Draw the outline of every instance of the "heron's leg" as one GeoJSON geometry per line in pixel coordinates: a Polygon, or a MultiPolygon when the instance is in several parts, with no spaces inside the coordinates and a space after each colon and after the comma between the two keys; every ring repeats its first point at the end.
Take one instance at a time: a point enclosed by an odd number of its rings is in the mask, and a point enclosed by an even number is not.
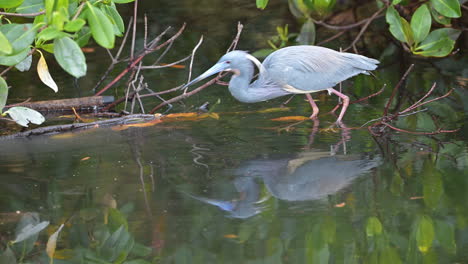
{"type": "Polygon", "coordinates": [[[312,119],[316,119],[318,115],[319,111],[319,109],[315,102],[310,94],[305,94],[312,108],[313,112],[311,116],[309,117],[312,119]]]}
{"type": "Polygon", "coordinates": [[[328,88],[330,89],[327,89],[329,93],[332,93],[336,95],[342,99],[343,100],[342,104],[343,103],[342,109],[336,122],[339,123],[341,123],[341,121],[346,111],[349,104],[349,97],[338,91],[332,88],[328,88]]]}

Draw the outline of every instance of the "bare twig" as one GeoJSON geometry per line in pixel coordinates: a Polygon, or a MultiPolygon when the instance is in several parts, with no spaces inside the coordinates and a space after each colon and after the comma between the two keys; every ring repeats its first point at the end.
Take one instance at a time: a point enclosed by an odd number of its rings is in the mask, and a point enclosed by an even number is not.
{"type": "MultiPolygon", "coordinates": [[[[93,90],[94,91],[100,86],[114,68],[116,64],[120,62],[119,60],[120,56],[127,41],[130,30],[127,30],[124,36],[121,44],[114,58],[108,49],[109,55],[110,56],[112,61],[105,73],[104,73],[94,87],[93,90]]],[[[130,19],[128,23],[127,28],[129,28],[133,22],[133,19],[130,19]]]]}
{"type": "Polygon", "coordinates": [[[406,79],[409,73],[410,73],[414,66],[414,64],[411,64],[407,70],[394,88],[390,97],[384,109],[383,116],[387,116],[388,114],[389,108],[398,90],[403,83],[406,79]]]}
{"type": "Polygon", "coordinates": [[[134,3],[134,10],[133,19],[134,19],[133,23],[132,38],[130,54],[130,60],[133,61],[134,59],[135,44],[136,36],[136,30],[138,6],[138,0],[135,0],[134,3]]]}
{"type": "MultiPolygon", "coordinates": [[[[202,34],[199,41],[192,51],[189,67],[189,73],[187,83],[190,82],[192,73],[193,62],[194,60],[195,54],[200,45],[202,44],[203,40],[203,36],[202,34]]],[[[187,87],[184,92],[186,92],[186,91],[188,87],[187,87]]]]}
{"type": "MultiPolygon", "coordinates": [[[[110,88],[111,87],[116,83],[131,70],[148,54],[160,49],[164,47],[178,38],[185,28],[186,24],[184,23],[178,32],[177,32],[170,38],[163,43],[157,46],[153,47],[153,43],[150,43],[150,47],[149,49],[145,49],[136,59],[113,80],[102,89],[98,92],[97,91],[96,95],[100,95],[110,88]]],[[[166,30],[158,36],[153,42],[155,44],[160,37],[168,31],[166,30]]]]}
{"type": "Polygon", "coordinates": [[[86,1],[83,1],[78,8],[77,12],[75,14],[72,19],[73,20],[77,19],[78,17],[81,13],[83,9],[85,4],[86,4],[86,1]]]}
{"type": "Polygon", "coordinates": [[[0,15],[8,16],[23,17],[35,17],[40,15],[45,14],[45,11],[39,11],[41,12],[27,13],[14,13],[4,12],[0,12],[0,15]]]}
{"type": "MultiPolygon", "coordinates": [[[[383,7],[376,12],[369,18],[367,20],[364,24],[360,31],[356,37],[353,41],[344,51],[346,51],[353,47],[354,49],[356,44],[357,43],[367,29],[370,24],[373,20],[377,18],[377,17],[382,11],[386,9],[386,7],[383,7]]],[[[355,51],[357,54],[356,50],[355,51]]]]}

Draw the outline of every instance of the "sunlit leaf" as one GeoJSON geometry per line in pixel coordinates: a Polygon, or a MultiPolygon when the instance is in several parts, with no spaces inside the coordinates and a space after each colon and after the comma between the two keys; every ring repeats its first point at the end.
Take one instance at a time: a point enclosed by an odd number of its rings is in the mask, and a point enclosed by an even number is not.
{"type": "Polygon", "coordinates": [[[113,0],[114,3],[122,4],[134,2],[136,0],[113,0]]]}
{"type": "Polygon", "coordinates": [[[267,5],[269,0],[256,0],[256,4],[257,8],[261,9],[265,9],[267,5]]]}
{"type": "Polygon", "coordinates": [[[7,54],[7,55],[12,53],[13,51],[13,49],[9,41],[4,34],[0,31],[0,54],[7,54]]]}
{"type": "Polygon", "coordinates": [[[324,15],[331,11],[332,7],[334,6],[335,2],[334,0],[314,0],[313,2],[312,0],[313,6],[313,7],[320,15],[324,15]]]}
{"type": "Polygon", "coordinates": [[[377,217],[369,217],[367,221],[366,228],[366,232],[367,236],[373,236],[380,235],[382,232],[382,225],[380,221],[377,217]]]}
{"type": "Polygon", "coordinates": [[[387,9],[386,14],[386,22],[390,25],[389,29],[393,36],[398,40],[402,42],[406,41],[404,32],[403,31],[403,26],[401,22],[402,21],[400,16],[393,6],[391,6],[387,9]]]}
{"type": "Polygon", "coordinates": [[[306,5],[305,0],[289,0],[288,3],[289,9],[292,14],[297,18],[301,18],[308,17],[311,9],[306,5]]]}
{"type": "Polygon", "coordinates": [[[457,18],[461,16],[461,12],[460,3],[458,0],[430,0],[430,2],[435,9],[442,15],[452,18],[457,18]]]}
{"type": "Polygon", "coordinates": [[[54,10],[55,2],[57,0],[44,0],[46,14],[47,22],[51,22],[52,19],[52,15],[54,10]]]}
{"type": "Polygon", "coordinates": [[[87,67],[85,57],[78,44],[69,37],[62,37],[64,38],[54,39],[54,55],[60,66],[66,71],[73,76],[77,78],[81,77],[86,75],[87,67]]]}
{"type": "Polygon", "coordinates": [[[86,22],[84,19],[78,18],[72,21],[67,22],[64,27],[64,30],[70,32],[76,32],[82,29],[86,22]]]}
{"type": "Polygon", "coordinates": [[[432,22],[431,15],[429,9],[426,4],[423,4],[416,10],[411,19],[411,27],[413,34],[415,43],[417,44],[424,40],[427,36],[429,33],[431,26],[432,22]]]}
{"type": "Polygon", "coordinates": [[[32,64],[32,55],[28,55],[27,57],[17,64],[16,63],[15,68],[22,72],[28,71],[30,68],[32,64]]]}
{"type": "Polygon", "coordinates": [[[21,14],[30,13],[35,13],[45,9],[44,2],[43,0],[24,0],[24,2],[19,6],[15,9],[16,12],[21,14]]]}
{"type": "Polygon", "coordinates": [[[49,221],[44,221],[35,225],[33,224],[29,224],[22,228],[20,232],[16,234],[16,238],[10,243],[17,243],[27,239],[35,235],[41,231],[49,225],[49,221]]]}
{"type": "Polygon", "coordinates": [[[11,66],[15,65],[23,61],[28,55],[31,49],[29,48],[27,48],[23,50],[18,52],[11,55],[5,56],[0,56],[0,65],[11,66]]]}
{"type": "Polygon", "coordinates": [[[392,0],[392,5],[396,5],[402,2],[402,0],[392,0]]]}
{"type": "Polygon", "coordinates": [[[422,216],[421,216],[416,226],[416,240],[419,251],[423,252],[424,253],[428,252],[431,247],[434,240],[434,225],[432,219],[428,216],[424,215],[422,216]]]}
{"type": "Polygon", "coordinates": [[[17,106],[19,107],[13,107],[7,110],[5,113],[8,113],[11,118],[17,123],[22,126],[27,127],[29,123],[37,124],[38,125],[42,124],[45,120],[45,118],[38,112],[32,109],[25,107],[17,106]]]}
{"type": "Polygon", "coordinates": [[[282,117],[271,119],[273,121],[287,122],[292,121],[299,121],[310,120],[310,118],[309,117],[301,116],[284,116],[286,117],[282,117]]]}
{"type": "Polygon", "coordinates": [[[46,28],[37,34],[37,39],[40,41],[47,41],[58,38],[69,36],[70,35],[59,30],[54,27],[48,27],[46,28]]]}
{"type": "Polygon", "coordinates": [[[37,30],[37,25],[33,26],[33,24],[17,24],[14,23],[10,24],[5,24],[0,26],[0,30],[8,40],[11,45],[13,49],[12,54],[16,54],[21,51],[22,51],[30,46],[34,40],[37,30]]]}
{"type": "Polygon", "coordinates": [[[0,0],[0,8],[11,8],[19,6],[25,0],[0,0]]]}
{"type": "Polygon", "coordinates": [[[8,96],[8,86],[5,80],[0,76],[0,114],[1,114],[3,109],[6,104],[6,103],[8,96]]]}
{"type": "Polygon", "coordinates": [[[313,19],[308,19],[307,22],[306,22],[302,25],[301,30],[296,40],[299,44],[306,45],[313,45],[315,42],[316,36],[316,32],[315,23],[311,20],[313,19]]]}
{"type": "Polygon", "coordinates": [[[114,31],[112,24],[108,17],[99,9],[93,6],[90,2],[86,2],[88,8],[85,13],[87,19],[91,30],[92,35],[96,42],[102,47],[110,49],[114,47],[115,38],[114,31]]]}
{"type": "Polygon", "coordinates": [[[65,224],[61,224],[57,231],[52,234],[49,238],[46,247],[46,252],[50,259],[51,259],[51,264],[55,253],[58,236],[62,229],[64,225],[65,224]]]}
{"type": "Polygon", "coordinates": [[[40,58],[37,65],[37,72],[41,81],[46,85],[56,92],[58,92],[58,87],[57,85],[50,74],[46,61],[41,51],[40,54],[40,58]]]}

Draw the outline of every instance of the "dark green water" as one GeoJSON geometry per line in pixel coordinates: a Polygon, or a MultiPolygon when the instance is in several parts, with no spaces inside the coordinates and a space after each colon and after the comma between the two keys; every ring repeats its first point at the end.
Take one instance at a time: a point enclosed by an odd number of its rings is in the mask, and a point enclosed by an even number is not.
{"type": "MultiPolygon", "coordinates": [[[[307,121],[285,129],[290,124],[270,120],[279,117],[310,114],[310,106],[298,95],[292,100],[288,111],[265,111],[279,106],[286,98],[250,105],[240,103],[231,98],[226,87],[215,86],[174,107],[174,112],[193,111],[207,101],[216,107],[213,111],[219,114],[219,119],[209,118],[196,121],[166,122],[149,127],[121,130],[102,128],[71,134],[1,141],[0,164],[0,246],[15,238],[15,227],[21,216],[36,211],[40,218],[51,222],[51,229],[40,233],[38,245],[24,258],[27,263],[39,263],[48,236],[62,223],[67,222],[59,238],[58,249],[73,252],[54,263],[112,263],[98,246],[95,231],[108,218],[110,225],[122,222],[118,216],[127,217],[129,234],[139,243],[151,249],[150,255],[142,258],[152,263],[468,263],[468,167],[467,128],[468,94],[466,90],[467,60],[462,54],[445,59],[421,60],[384,46],[380,50],[388,48],[390,55],[381,57],[371,49],[367,55],[381,59],[381,67],[375,72],[377,79],[367,76],[354,78],[342,85],[354,99],[377,91],[386,82],[388,88],[383,94],[364,103],[351,105],[344,119],[348,128],[358,128],[369,120],[380,117],[393,87],[411,63],[417,64],[390,110],[400,111],[419,99],[435,81],[438,85],[433,98],[455,88],[450,97],[428,105],[426,111],[400,119],[395,126],[413,131],[435,131],[438,127],[461,130],[455,133],[430,136],[420,136],[392,131],[380,137],[374,137],[365,129],[330,129],[336,117],[325,114],[336,105],[336,97],[319,96],[320,122],[315,133],[313,122],[307,121]],[[84,262],[70,261],[87,247],[95,258],[108,261],[102,262],[89,258],[84,262]],[[113,203],[120,213],[105,212],[113,203]]],[[[245,27],[239,48],[255,50],[266,47],[265,39],[274,34],[276,25],[294,23],[284,5],[271,6],[265,12],[255,11],[253,1],[236,1],[228,8],[238,10],[220,18],[219,13],[227,8],[225,2],[202,1],[198,8],[186,9],[190,1],[168,1],[155,7],[146,2],[151,32],[156,34],[166,26],[188,22],[188,28],[169,58],[179,58],[188,54],[202,33],[206,40],[198,52],[194,73],[200,73],[218,59],[233,38],[237,21],[241,20],[245,27]]],[[[73,88],[71,79],[64,75],[56,77],[64,88],[57,98],[92,94],[87,88],[97,80],[105,67],[99,53],[90,58],[90,76],[80,81],[80,89],[73,88]]],[[[154,90],[167,89],[184,82],[188,73],[180,68],[146,73],[146,80],[154,90]]],[[[50,98],[50,93],[39,92],[35,84],[28,84],[32,89],[19,89],[13,93],[19,99],[31,96],[50,98]]],[[[134,251],[128,259],[139,259],[134,251]]],[[[160,102],[148,101],[148,108],[160,102]]]]}

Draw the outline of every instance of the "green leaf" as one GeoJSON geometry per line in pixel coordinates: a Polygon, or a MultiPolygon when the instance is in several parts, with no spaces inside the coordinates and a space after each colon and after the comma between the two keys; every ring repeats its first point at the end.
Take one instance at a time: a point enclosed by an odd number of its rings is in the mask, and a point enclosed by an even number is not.
{"type": "Polygon", "coordinates": [[[13,49],[9,41],[5,35],[0,31],[0,54],[5,54],[7,55],[12,53],[13,51],[13,49]]]}
{"type": "Polygon", "coordinates": [[[435,209],[438,205],[441,198],[443,194],[442,174],[435,168],[433,163],[425,160],[423,171],[423,195],[425,204],[429,208],[435,209]]]}
{"type": "Polygon", "coordinates": [[[262,10],[266,8],[267,5],[269,0],[256,0],[256,4],[257,8],[262,9],[262,10]]]}
{"type": "Polygon", "coordinates": [[[69,35],[59,30],[54,27],[47,27],[39,33],[37,35],[37,39],[42,42],[48,41],[53,39],[60,38],[68,36],[69,35]]]}
{"type": "Polygon", "coordinates": [[[24,0],[24,1],[21,5],[16,8],[16,12],[22,14],[31,13],[35,13],[45,9],[44,2],[43,0],[24,0]]]}
{"type": "Polygon", "coordinates": [[[77,33],[78,37],[75,40],[76,43],[81,47],[82,47],[86,46],[89,42],[89,40],[91,36],[91,31],[89,27],[85,26],[77,33]]]}
{"type": "Polygon", "coordinates": [[[21,5],[24,0],[0,0],[0,8],[11,8],[16,7],[20,5],[21,5]]]}
{"type": "Polygon", "coordinates": [[[432,219],[428,216],[424,215],[422,216],[421,216],[418,223],[417,222],[416,231],[416,240],[418,248],[420,252],[424,253],[428,252],[431,247],[434,240],[435,233],[434,232],[434,225],[432,219]]]}
{"type": "Polygon", "coordinates": [[[436,238],[440,245],[450,254],[455,254],[457,248],[455,240],[455,229],[453,225],[448,222],[437,220],[435,221],[436,237],[436,238]]]}
{"type": "Polygon", "coordinates": [[[122,264],[150,264],[152,263],[142,259],[135,259],[137,260],[126,261],[122,264]]]}
{"type": "Polygon", "coordinates": [[[77,43],[67,36],[62,38],[56,39],[54,41],[54,54],[56,59],[61,67],[67,72],[73,76],[77,78],[84,76],[86,73],[87,67],[85,57],[82,51],[77,43]]]}
{"type": "Polygon", "coordinates": [[[400,3],[401,2],[403,1],[401,0],[393,0],[392,3],[392,5],[396,5],[400,3]]]}
{"type": "Polygon", "coordinates": [[[275,51],[274,49],[262,49],[258,50],[252,53],[253,56],[259,58],[264,58],[271,54],[271,53],[275,51]]]}
{"type": "Polygon", "coordinates": [[[366,232],[367,236],[373,236],[380,235],[382,232],[382,225],[378,218],[374,217],[371,217],[367,219],[366,232]]]}
{"type": "Polygon", "coordinates": [[[30,48],[29,48],[24,49],[24,50],[14,54],[7,56],[0,56],[0,65],[11,66],[15,65],[23,61],[28,55],[30,51],[30,48]]]}
{"type": "Polygon", "coordinates": [[[0,76],[0,114],[1,114],[3,109],[6,104],[7,99],[8,95],[8,86],[5,80],[0,76]]]}
{"type": "Polygon", "coordinates": [[[121,4],[130,3],[136,1],[134,0],[113,0],[114,3],[121,4]]]}
{"type": "Polygon", "coordinates": [[[431,32],[422,42],[416,49],[418,51],[414,52],[414,53],[419,55],[426,56],[442,57],[448,55],[453,49],[455,43],[455,39],[459,37],[460,31],[455,29],[447,28],[441,28],[443,29],[438,29],[431,32]],[[418,50],[423,50],[419,52],[418,50]]]}
{"type": "Polygon", "coordinates": [[[53,54],[54,52],[54,44],[52,43],[48,43],[50,44],[44,44],[40,46],[42,47],[39,47],[46,51],[53,54]]]}
{"type": "Polygon", "coordinates": [[[313,3],[313,7],[320,15],[324,15],[330,12],[333,7],[335,3],[335,1],[333,0],[314,0],[313,3]]]}
{"type": "Polygon", "coordinates": [[[457,0],[430,0],[430,2],[435,9],[442,15],[452,18],[459,18],[461,15],[460,2],[457,0]]]}
{"type": "Polygon", "coordinates": [[[48,22],[51,22],[52,18],[52,15],[55,10],[54,8],[55,6],[55,0],[44,0],[45,4],[46,16],[48,22]]]}
{"type": "Polygon", "coordinates": [[[401,23],[405,39],[405,42],[409,44],[411,46],[413,45],[414,41],[413,33],[410,25],[405,18],[401,18],[401,23]]]}
{"type": "Polygon", "coordinates": [[[308,19],[307,22],[302,25],[301,30],[296,40],[299,44],[306,45],[312,45],[315,43],[316,33],[315,23],[311,20],[313,19],[308,19]]]}
{"type": "Polygon", "coordinates": [[[114,28],[114,34],[117,36],[122,36],[124,31],[125,31],[124,23],[122,18],[118,12],[115,6],[115,5],[110,6],[104,5],[105,6],[101,6],[101,10],[106,13],[108,17],[112,23],[114,28]]]}
{"type": "MultiPolygon", "coordinates": [[[[38,125],[42,124],[46,119],[38,112],[32,109],[25,107],[17,107],[13,107],[7,110],[5,113],[8,113],[13,120],[18,124],[25,127],[28,127],[28,124],[31,123],[38,125]]],[[[41,222],[42,226],[37,226],[31,227],[31,230],[26,230],[24,234],[20,237],[18,236],[13,243],[23,241],[19,239],[25,239],[24,236],[29,236],[25,238],[28,238],[34,232],[38,232],[43,230],[39,228],[45,228],[48,224],[48,222],[41,222]]]]}
{"type": "Polygon", "coordinates": [[[64,27],[65,31],[72,32],[76,32],[82,29],[82,28],[86,23],[86,21],[84,19],[78,18],[74,20],[66,23],[64,27]]]}
{"type": "Polygon", "coordinates": [[[4,252],[3,251],[0,255],[0,263],[16,264],[17,263],[15,255],[13,251],[8,247],[7,247],[4,252]]]}
{"type": "Polygon", "coordinates": [[[29,70],[32,64],[32,55],[29,55],[23,60],[17,64],[16,63],[15,68],[19,70],[20,72],[24,72],[29,70]]]}
{"type": "Polygon", "coordinates": [[[432,18],[438,23],[445,25],[450,25],[451,23],[451,19],[442,15],[438,12],[432,7],[431,9],[430,7],[430,11],[432,15],[432,18]]]}
{"type": "Polygon", "coordinates": [[[398,40],[402,42],[406,42],[405,35],[403,31],[402,19],[398,13],[393,6],[391,6],[387,9],[386,14],[386,22],[390,25],[389,29],[393,36],[398,40]]]}
{"type": "Polygon", "coordinates": [[[122,226],[128,231],[128,223],[124,215],[118,210],[114,208],[108,208],[109,216],[109,223],[108,225],[111,231],[114,231],[118,229],[118,228],[122,226]]]}
{"type": "Polygon", "coordinates": [[[423,4],[416,10],[411,19],[411,27],[413,34],[415,43],[418,44],[426,38],[429,33],[431,26],[432,22],[431,15],[429,9],[426,4],[423,4]]]}
{"type": "Polygon", "coordinates": [[[150,255],[152,251],[152,248],[150,247],[148,247],[138,243],[135,243],[133,248],[132,249],[131,254],[138,257],[145,257],[150,255]]]}
{"type": "Polygon", "coordinates": [[[90,2],[86,2],[88,7],[85,14],[89,24],[91,31],[93,37],[98,44],[105,48],[110,49],[114,47],[115,38],[114,31],[112,23],[106,15],[99,9],[94,7],[90,2]]]}
{"type": "Polygon", "coordinates": [[[0,32],[2,32],[9,41],[13,49],[13,53],[17,53],[29,47],[33,42],[36,35],[37,27],[32,24],[15,24],[14,23],[10,24],[0,25],[0,32]]]}

